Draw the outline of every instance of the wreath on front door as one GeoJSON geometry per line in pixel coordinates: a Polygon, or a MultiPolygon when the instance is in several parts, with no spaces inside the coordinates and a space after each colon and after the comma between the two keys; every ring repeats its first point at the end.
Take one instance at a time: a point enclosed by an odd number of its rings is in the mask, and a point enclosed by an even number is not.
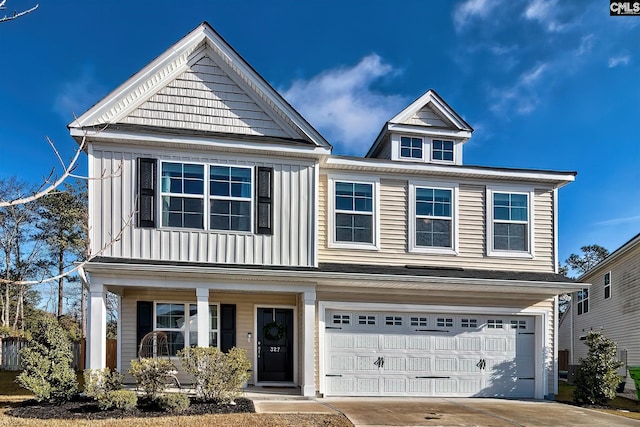
{"type": "Polygon", "coordinates": [[[282,323],[274,321],[264,324],[263,330],[263,334],[265,338],[271,341],[278,341],[284,337],[286,333],[286,326],[282,323]]]}

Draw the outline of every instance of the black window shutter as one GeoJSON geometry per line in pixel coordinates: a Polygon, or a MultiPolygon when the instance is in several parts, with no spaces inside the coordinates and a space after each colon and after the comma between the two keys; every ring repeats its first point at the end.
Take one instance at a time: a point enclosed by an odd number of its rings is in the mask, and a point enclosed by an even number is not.
{"type": "Polygon", "coordinates": [[[232,348],[236,346],[236,304],[221,304],[220,328],[221,332],[220,349],[224,352],[228,352],[232,348]]]}
{"type": "Polygon", "coordinates": [[[273,234],[273,168],[267,167],[257,167],[257,180],[256,193],[257,197],[256,204],[256,234],[273,234]]]}
{"type": "Polygon", "coordinates": [[[138,158],[138,216],[138,227],[155,227],[156,209],[156,177],[157,159],[147,158],[138,158]]]}
{"type": "Polygon", "coordinates": [[[137,330],[137,345],[139,346],[142,339],[145,335],[153,330],[153,302],[149,301],[137,301],[137,322],[136,326],[137,330]]]}

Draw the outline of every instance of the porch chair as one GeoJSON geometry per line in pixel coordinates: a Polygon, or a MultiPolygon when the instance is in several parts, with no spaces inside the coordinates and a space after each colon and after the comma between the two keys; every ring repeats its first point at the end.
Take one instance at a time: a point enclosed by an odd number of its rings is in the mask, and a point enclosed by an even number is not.
{"type": "MultiPolygon", "coordinates": [[[[145,334],[140,343],[138,351],[138,359],[149,358],[159,359],[164,358],[170,361],[170,357],[167,334],[161,331],[153,331],[145,334]]],[[[170,376],[176,384],[179,389],[181,389],[181,385],[177,377],[178,370],[172,362],[174,369],[168,372],[170,376]]]]}

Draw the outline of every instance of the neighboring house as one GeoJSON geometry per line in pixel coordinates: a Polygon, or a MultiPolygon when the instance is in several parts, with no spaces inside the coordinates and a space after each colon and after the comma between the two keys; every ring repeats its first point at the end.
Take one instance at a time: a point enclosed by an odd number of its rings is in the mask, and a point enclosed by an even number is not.
{"type": "MultiPolygon", "coordinates": [[[[589,331],[599,331],[617,344],[619,356],[624,365],[619,374],[626,375],[626,366],[640,366],[640,335],[637,331],[638,321],[640,313],[640,233],[612,253],[590,270],[576,280],[583,284],[591,284],[589,288],[582,289],[572,294],[570,306],[562,318],[559,327],[559,350],[569,351],[569,365],[578,365],[581,359],[587,356],[588,348],[583,341],[589,331]]],[[[627,381],[627,387],[633,388],[633,381],[627,381]]]]}
{"type": "Polygon", "coordinates": [[[492,396],[544,398],[556,393],[556,294],[578,290],[577,286],[557,273],[557,221],[558,189],[574,180],[575,173],[463,165],[463,146],[474,130],[432,89],[386,123],[365,158],[331,155],[331,145],[205,22],[69,125],[75,139],[88,138],[89,173],[93,178],[116,172],[114,177],[89,181],[90,242],[93,253],[102,252],[85,266],[90,308],[87,362],[89,369],[105,366],[105,293],[110,290],[120,296],[118,368],[126,372],[142,336],[153,329],[167,332],[172,353],[187,345],[245,348],[253,364],[250,384],[298,386],[303,396],[407,396],[492,396]]]}

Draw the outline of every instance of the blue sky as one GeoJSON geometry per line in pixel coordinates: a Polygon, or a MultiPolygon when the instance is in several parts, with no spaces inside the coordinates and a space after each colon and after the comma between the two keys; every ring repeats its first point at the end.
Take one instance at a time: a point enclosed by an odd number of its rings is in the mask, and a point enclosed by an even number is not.
{"type": "MultiPolygon", "coordinates": [[[[162,52],[203,21],[208,21],[258,72],[277,89],[333,144],[335,154],[364,155],[385,121],[432,87],[476,129],[472,138],[465,146],[464,164],[577,171],[577,181],[560,190],[560,261],[586,244],[600,244],[612,251],[640,231],[640,16],[609,17],[608,0],[579,0],[341,1],[125,1],[43,1],[35,12],[0,26],[0,118],[0,178],[15,176],[38,183],[57,163],[44,137],[51,137],[67,159],[76,147],[67,132],[66,125],[162,52]]],[[[36,0],[8,0],[8,13],[30,7],[36,0]]]]}

